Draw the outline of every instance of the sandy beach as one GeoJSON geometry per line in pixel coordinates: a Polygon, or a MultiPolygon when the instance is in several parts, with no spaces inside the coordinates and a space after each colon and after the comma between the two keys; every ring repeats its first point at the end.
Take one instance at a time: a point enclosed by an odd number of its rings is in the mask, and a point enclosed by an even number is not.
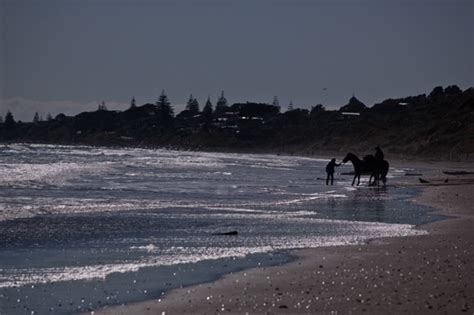
{"type": "Polygon", "coordinates": [[[368,245],[331,247],[294,251],[298,259],[285,265],[253,269],[227,275],[214,282],[173,290],[162,299],[127,305],[104,308],[94,314],[215,314],[219,313],[258,314],[293,314],[297,313],[350,314],[368,313],[373,314],[423,313],[450,314],[463,313],[474,314],[474,275],[473,260],[474,256],[473,233],[474,175],[447,175],[440,172],[448,167],[458,170],[462,169],[472,171],[472,165],[430,165],[431,172],[422,176],[431,183],[420,184],[417,177],[407,177],[397,184],[422,187],[422,192],[413,201],[438,209],[438,213],[452,218],[417,227],[430,233],[422,236],[373,240],[368,245]]]}

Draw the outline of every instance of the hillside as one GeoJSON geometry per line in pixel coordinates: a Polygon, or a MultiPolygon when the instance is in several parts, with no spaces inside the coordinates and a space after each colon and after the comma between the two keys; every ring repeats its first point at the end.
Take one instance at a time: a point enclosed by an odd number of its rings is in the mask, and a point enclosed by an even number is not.
{"type": "Polygon", "coordinates": [[[103,109],[93,112],[85,112],[72,117],[67,117],[61,114],[50,120],[27,123],[19,123],[6,118],[0,125],[0,142],[31,142],[92,145],[165,147],[197,150],[274,152],[296,154],[344,153],[350,151],[361,155],[372,152],[375,145],[380,145],[386,153],[402,157],[416,157],[457,160],[474,160],[474,87],[463,91],[455,86],[445,88],[437,87],[429,94],[386,100],[369,108],[354,97],[338,111],[326,110],[321,106],[315,106],[311,110],[295,109],[281,113],[278,106],[256,103],[237,103],[214,112],[190,112],[185,110],[176,116],[164,116],[154,104],[133,107],[122,112],[103,109]]]}

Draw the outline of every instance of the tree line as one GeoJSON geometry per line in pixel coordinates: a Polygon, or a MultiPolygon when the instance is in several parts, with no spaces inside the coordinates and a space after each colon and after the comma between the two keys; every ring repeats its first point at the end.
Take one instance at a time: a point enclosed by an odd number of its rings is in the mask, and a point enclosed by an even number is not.
{"type": "Polygon", "coordinates": [[[108,110],[106,104],[102,101],[95,112],[84,112],[72,117],[61,114],[43,120],[36,112],[31,123],[16,122],[10,111],[0,121],[0,141],[16,141],[73,144],[153,146],[210,150],[254,150],[308,153],[345,150],[361,151],[372,147],[376,144],[381,145],[389,152],[415,155],[441,152],[453,155],[470,155],[474,150],[474,141],[470,135],[474,134],[474,88],[469,88],[463,91],[454,84],[445,88],[437,86],[428,94],[388,99],[369,107],[354,96],[349,99],[348,103],[336,110],[328,110],[321,103],[308,109],[289,106],[286,111],[282,111],[277,97],[268,103],[249,102],[229,104],[223,91],[214,106],[208,97],[203,107],[191,94],[183,111],[175,115],[173,106],[164,89],[155,103],[147,103],[139,106],[133,97],[128,109],[123,111],[108,110]]]}

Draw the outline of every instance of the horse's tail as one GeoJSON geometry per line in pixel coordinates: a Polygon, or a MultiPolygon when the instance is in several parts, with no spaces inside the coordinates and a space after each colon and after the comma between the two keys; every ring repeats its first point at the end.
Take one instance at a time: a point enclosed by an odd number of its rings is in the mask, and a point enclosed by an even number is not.
{"type": "Polygon", "coordinates": [[[389,167],[389,163],[385,160],[383,160],[381,176],[382,181],[385,186],[387,179],[386,177],[388,173],[389,167]]]}

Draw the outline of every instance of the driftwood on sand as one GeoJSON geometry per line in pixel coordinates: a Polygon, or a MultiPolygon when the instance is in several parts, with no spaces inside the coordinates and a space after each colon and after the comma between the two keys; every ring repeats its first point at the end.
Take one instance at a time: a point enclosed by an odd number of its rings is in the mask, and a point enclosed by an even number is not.
{"type": "Polygon", "coordinates": [[[224,235],[229,236],[238,235],[238,231],[230,231],[228,232],[214,233],[211,235],[220,236],[224,235]]]}

